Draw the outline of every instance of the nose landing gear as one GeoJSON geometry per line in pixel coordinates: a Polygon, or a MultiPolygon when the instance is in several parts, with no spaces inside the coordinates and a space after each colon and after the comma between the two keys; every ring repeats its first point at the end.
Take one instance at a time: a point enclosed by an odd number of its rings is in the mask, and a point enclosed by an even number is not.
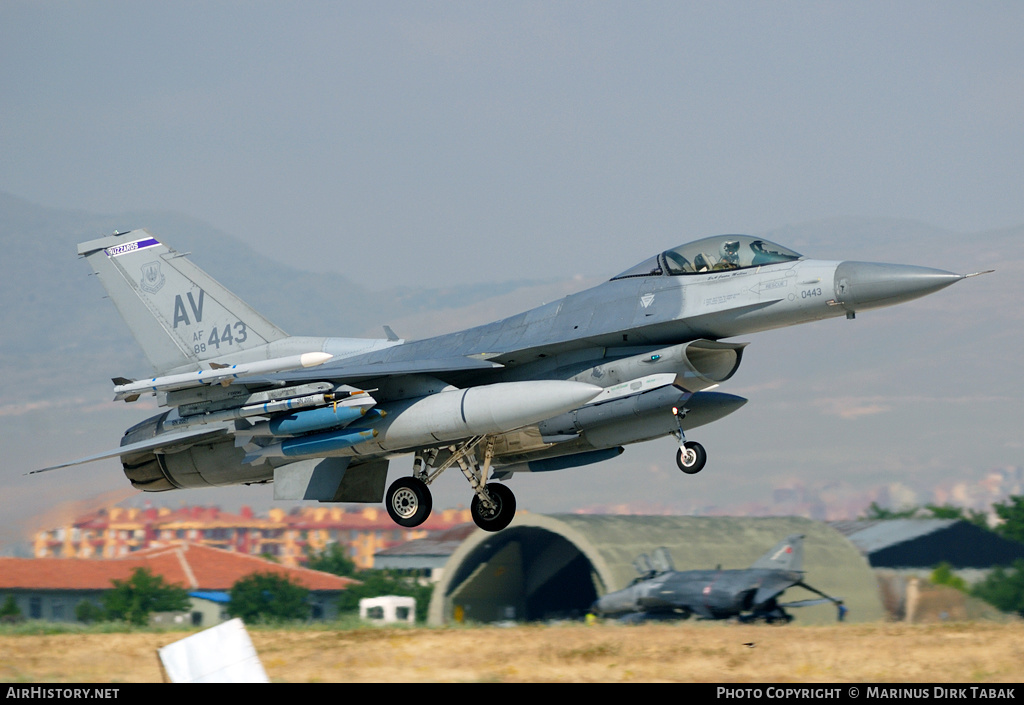
{"type": "Polygon", "coordinates": [[[683,443],[676,453],[676,461],[677,465],[681,471],[687,474],[695,474],[701,471],[706,463],[707,457],[706,451],[702,445],[696,442],[689,441],[683,443]]]}
{"type": "Polygon", "coordinates": [[[702,445],[694,441],[687,441],[682,426],[682,420],[685,416],[687,410],[674,407],[672,412],[676,419],[678,429],[675,434],[679,441],[679,448],[676,454],[676,464],[681,471],[687,474],[696,474],[704,468],[707,460],[707,453],[702,445]]]}

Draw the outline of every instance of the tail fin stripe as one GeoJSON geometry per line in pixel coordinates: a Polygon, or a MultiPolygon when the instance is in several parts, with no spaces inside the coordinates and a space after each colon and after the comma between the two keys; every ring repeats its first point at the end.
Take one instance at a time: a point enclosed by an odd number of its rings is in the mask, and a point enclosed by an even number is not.
{"type": "Polygon", "coordinates": [[[127,243],[120,244],[103,250],[108,257],[114,257],[133,252],[149,247],[161,245],[155,238],[150,237],[127,243]]]}

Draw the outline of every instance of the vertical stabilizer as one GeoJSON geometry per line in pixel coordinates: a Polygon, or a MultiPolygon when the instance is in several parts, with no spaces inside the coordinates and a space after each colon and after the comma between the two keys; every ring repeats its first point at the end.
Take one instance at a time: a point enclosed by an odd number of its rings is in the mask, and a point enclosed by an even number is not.
{"type": "Polygon", "coordinates": [[[660,574],[675,571],[674,564],[666,547],[659,547],[652,553],[651,562],[656,572],[660,574]]]}
{"type": "Polygon", "coordinates": [[[145,230],[135,230],[79,244],[78,251],[90,264],[157,373],[197,366],[201,361],[260,346],[287,335],[191,262],[183,255],[161,243],[145,230]]]}
{"type": "Polygon", "coordinates": [[[791,535],[779,543],[752,565],[751,569],[767,569],[797,571],[802,571],[803,551],[803,535],[791,535]]]}

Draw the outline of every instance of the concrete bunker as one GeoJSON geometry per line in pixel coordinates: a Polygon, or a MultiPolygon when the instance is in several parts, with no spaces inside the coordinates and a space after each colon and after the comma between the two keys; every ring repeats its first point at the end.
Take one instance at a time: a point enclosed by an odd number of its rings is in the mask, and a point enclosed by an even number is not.
{"type": "MultiPolygon", "coordinates": [[[[637,574],[632,563],[638,555],[666,546],[677,570],[747,567],[788,534],[804,534],[806,582],[844,600],[849,610],[847,622],[879,621],[885,617],[876,577],[862,554],[848,539],[824,523],[796,517],[759,517],[755,518],[568,515],[519,514],[508,528],[498,533],[478,531],[470,535],[452,555],[436,588],[429,609],[429,623],[436,625],[462,621],[484,623],[508,621],[527,622],[582,618],[598,595],[627,586],[637,574]]],[[[836,611],[830,604],[798,609],[796,619],[802,624],[835,623],[836,611]]],[[[811,597],[800,588],[794,588],[787,600],[811,597]]]]}

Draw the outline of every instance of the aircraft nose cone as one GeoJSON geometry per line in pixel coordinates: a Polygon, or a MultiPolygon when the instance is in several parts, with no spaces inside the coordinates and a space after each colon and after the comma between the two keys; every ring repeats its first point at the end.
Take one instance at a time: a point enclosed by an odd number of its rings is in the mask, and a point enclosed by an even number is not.
{"type": "Polygon", "coordinates": [[[633,611],[636,607],[636,601],[634,597],[634,591],[632,587],[628,587],[622,590],[606,594],[598,598],[591,606],[591,611],[597,614],[617,614],[633,611]]]}
{"type": "Polygon", "coordinates": [[[845,261],[836,268],[834,280],[836,300],[849,311],[890,306],[928,295],[962,280],[964,275],[937,269],[908,265],[845,261]]]}

